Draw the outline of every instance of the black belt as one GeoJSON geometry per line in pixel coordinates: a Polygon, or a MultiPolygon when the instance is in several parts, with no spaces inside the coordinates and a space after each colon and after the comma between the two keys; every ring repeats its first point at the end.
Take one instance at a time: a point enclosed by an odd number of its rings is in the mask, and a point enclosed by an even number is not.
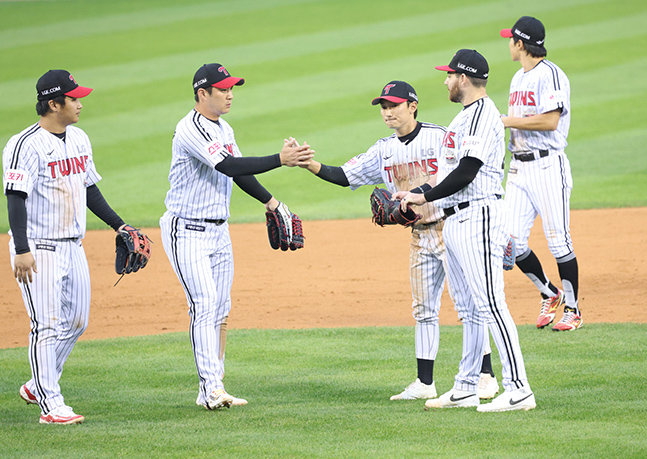
{"type": "Polygon", "coordinates": [[[226,222],[226,220],[224,219],[204,219],[204,222],[209,223],[213,223],[219,226],[226,222]]]}
{"type": "Polygon", "coordinates": [[[446,208],[443,209],[444,212],[446,217],[453,215],[458,211],[456,210],[461,210],[466,208],[469,207],[470,203],[468,202],[462,202],[457,205],[457,206],[446,208]]]}
{"type": "MultiPolygon", "coordinates": [[[[536,158],[534,153],[524,153],[520,154],[514,154],[514,159],[524,162],[533,161],[538,158],[536,158]]],[[[550,152],[549,150],[538,150],[539,156],[539,158],[543,158],[548,156],[550,152]]]]}
{"type": "MultiPolygon", "coordinates": [[[[456,206],[445,208],[443,210],[444,212],[446,217],[448,217],[455,214],[458,210],[462,210],[470,206],[470,202],[464,202],[460,203],[456,206]]],[[[495,194],[496,199],[502,199],[502,195],[498,194],[495,194]]]]}

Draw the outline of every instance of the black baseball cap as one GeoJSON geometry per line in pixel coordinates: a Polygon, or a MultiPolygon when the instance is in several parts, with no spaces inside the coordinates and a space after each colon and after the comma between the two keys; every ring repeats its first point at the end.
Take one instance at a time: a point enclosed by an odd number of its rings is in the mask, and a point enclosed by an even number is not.
{"type": "Polygon", "coordinates": [[[500,35],[505,38],[517,37],[526,43],[543,48],[545,39],[545,29],[542,23],[536,18],[528,16],[523,16],[518,20],[511,29],[503,29],[500,31],[500,35]]]}
{"type": "Polygon", "coordinates": [[[456,73],[463,73],[469,76],[481,79],[487,79],[489,72],[489,66],[485,58],[475,50],[462,49],[456,52],[449,65],[434,67],[438,70],[456,73]]]}
{"type": "Polygon", "coordinates": [[[79,86],[71,74],[65,70],[50,70],[40,77],[36,85],[37,93],[37,98],[39,101],[50,100],[60,96],[65,95],[74,98],[80,98],[85,97],[91,93],[92,88],[79,86]]]}
{"type": "Polygon", "coordinates": [[[383,99],[397,104],[403,103],[404,101],[418,102],[418,98],[415,89],[409,84],[403,81],[395,80],[385,85],[380,96],[372,100],[372,105],[378,105],[383,99]]]}
{"type": "Polygon", "coordinates": [[[245,80],[241,78],[232,77],[225,68],[225,67],[218,63],[213,63],[209,64],[205,64],[196,71],[193,80],[193,85],[194,93],[196,93],[198,89],[212,86],[221,89],[227,89],[237,85],[239,86],[244,84],[245,80]]]}

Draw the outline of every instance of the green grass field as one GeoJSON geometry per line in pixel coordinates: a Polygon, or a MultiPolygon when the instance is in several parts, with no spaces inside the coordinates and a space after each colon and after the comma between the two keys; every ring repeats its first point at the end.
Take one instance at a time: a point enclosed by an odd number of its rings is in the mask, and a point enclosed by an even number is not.
{"type": "MultiPolygon", "coordinates": [[[[0,402],[2,457],[167,458],[237,457],[244,458],[402,458],[425,457],[454,458],[644,458],[647,454],[646,418],[647,326],[634,324],[593,324],[572,333],[559,334],[529,326],[519,327],[527,367],[539,406],[531,412],[479,413],[472,409],[423,411],[424,401],[391,402],[388,398],[414,379],[413,328],[405,327],[292,330],[234,330],[229,334],[226,385],[232,393],[249,398],[249,405],[211,413],[194,404],[198,385],[186,332],[149,337],[79,342],[66,366],[62,385],[68,403],[87,417],[83,425],[67,427],[38,425],[38,407],[25,405],[17,396],[18,386],[30,376],[24,348],[1,351],[0,402]]],[[[434,374],[439,391],[449,390],[460,359],[462,327],[444,327],[434,374]]],[[[494,370],[500,375],[498,360],[494,370]]]]}
{"type": "MultiPolygon", "coordinates": [[[[337,166],[390,133],[370,101],[390,79],[403,79],[414,85],[420,97],[419,119],[447,125],[461,107],[448,101],[443,75],[433,65],[446,64],[458,48],[474,47],[486,56],[491,68],[488,94],[504,109],[510,80],[517,69],[499,32],[527,14],[539,17],[547,27],[548,57],[563,68],[571,80],[573,116],[568,150],[574,177],[572,208],[647,206],[647,131],[644,126],[647,115],[647,6],[643,0],[519,0],[467,0],[455,3],[426,0],[228,0],[213,2],[190,0],[82,0],[73,1],[0,1],[0,144],[35,121],[35,81],[50,68],[68,68],[81,84],[96,89],[85,101],[79,126],[89,134],[102,181],[98,184],[108,201],[126,221],[138,226],[156,226],[163,212],[174,125],[193,107],[191,83],[195,70],[205,62],[221,62],[236,76],[246,77],[246,85],[236,89],[233,111],[227,115],[244,155],[277,153],[285,136],[310,142],[321,162],[337,166]]],[[[298,331],[232,330],[229,335],[226,385],[233,393],[250,399],[250,406],[210,413],[194,405],[197,383],[187,334],[80,342],[66,365],[62,385],[68,403],[88,418],[85,424],[68,428],[38,425],[38,408],[21,404],[16,391],[30,376],[25,348],[0,350],[0,457],[85,457],[89,458],[212,457],[331,457],[642,458],[647,456],[646,329],[644,324],[587,325],[574,334],[554,334],[520,326],[521,343],[539,408],[527,413],[482,414],[467,410],[422,411],[423,402],[395,403],[387,399],[414,379],[413,330],[409,328],[326,329],[298,331]]],[[[261,183],[305,220],[367,217],[369,187],[353,192],[326,184],[305,171],[282,168],[260,176],[261,183]]],[[[443,326],[435,374],[440,392],[449,389],[460,358],[461,328],[443,326]]],[[[262,221],[263,206],[235,189],[231,222],[262,221]]],[[[4,204],[0,213],[0,232],[9,229],[4,204]]],[[[91,216],[89,228],[105,228],[104,224],[91,216]]]]}
{"type": "MultiPolygon", "coordinates": [[[[36,79],[50,68],[68,68],[80,83],[96,89],[85,101],[80,123],[93,142],[95,160],[104,179],[99,184],[106,198],[125,220],[139,226],[156,226],[164,208],[171,140],[175,124],[193,107],[191,83],[195,70],[204,62],[223,62],[232,74],[246,77],[246,85],[235,90],[234,106],[226,118],[233,126],[244,155],[263,155],[277,152],[287,135],[312,144],[320,161],[336,166],[371,146],[377,139],[391,134],[370,102],[390,79],[403,79],[414,85],[420,97],[419,119],[447,125],[461,107],[448,101],[443,74],[432,67],[447,63],[458,48],[475,47],[487,57],[491,68],[488,93],[505,110],[510,79],[519,66],[510,60],[507,41],[499,37],[499,29],[511,26],[520,15],[531,13],[546,23],[548,56],[563,68],[571,79],[573,115],[568,152],[574,174],[573,208],[585,208],[647,205],[647,157],[642,150],[647,138],[644,122],[647,117],[647,52],[647,7],[642,0],[573,0],[519,1],[467,0],[457,4],[427,0],[380,0],[227,0],[218,2],[161,0],[114,0],[100,1],[0,2],[0,92],[4,101],[0,109],[0,144],[38,119],[34,111],[36,79]]],[[[260,181],[304,219],[356,218],[368,216],[367,197],[371,187],[353,192],[324,183],[306,171],[283,168],[260,176],[260,181]]],[[[232,203],[232,222],[262,221],[263,207],[236,189],[232,203]]],[[[5,210],[0,213],[0,231],[9,229],[5,210]]],[[[106,228],[91,215],[89,228],[106,228]]]]}

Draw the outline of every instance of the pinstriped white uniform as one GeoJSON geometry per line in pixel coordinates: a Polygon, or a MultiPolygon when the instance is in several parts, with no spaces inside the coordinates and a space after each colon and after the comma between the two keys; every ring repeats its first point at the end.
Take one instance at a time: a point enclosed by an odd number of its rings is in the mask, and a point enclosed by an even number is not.
{"type": "Polygon", "coordinates": [[[477,158],[484,163],[473,182],[457,193],[442,199],[444,207],[456,206],[460,203],[469,202],[469,206],[458,210],[446,219],[443,235],[446,246],[449,285],[457,311],[462,320],[464,330],[463,355],[455,381],[454,388],[458,390],[475,391],[478,382],[486,331],[482,324],[487,324],[498,349],[502,364],[503,384],[506,390],[514,390],[528,384],[516,327],[505,302],[502,262],[503,250],[508,238],[506,207],[496,195],[502,193],[503,165],[505,153],[504,127],[494,103],[487,96],[464,108],[449,125],[439,160],[439,177],[445,177],[456,168],[462,158],[468,156],[477,158]]]}
{"type": "MultiPolygon", "coordinates": [[[[377,141],[368,151],[353,158],[342,166],[352,190],[364,185],[376,185],[384,183],[389,191],[393,192],[413,189],[434,178],[437,172],[437,162],[446,128],[430,123],[420,123],[413,133],[404,137],[404,142],[395,134],[377,141]]],[[[423,216],[412,230],[412,238],[410,248],[410,279],[413,302],[413,316],[416,320],[415,337],[415,351],[417,359],[435,360],[439,346],[438,317],[440,302],[445,280],[445,249],[442,237],[443,215],[442,210],[430,203],[415,209],[423,216]]]]}
{"type": "Polygon", "coordinates": [[[563,71],[555,64],[543,58],[533,69],[526,72],[521,68],[513,77],[510,88],[508,115],[518,117],[530,116],[560,109],[561,114],[556,131],[530,131],[511,128],[511,134],[508,148],[513,154],[508,176],[506,202],[510,209],[512,217],[512,234],[516,239],[517,252],[520,256],[528,250],[528,240],[531,229],[537,216],[541,216],[543,228],[550,249],[555,258],[561,258],[573,254],[573,248],[570,232],[570,197],[573,184],[569,160],[564,152],[570,125],[570,83],[563,71]],[[514,154],[524,154],[531,153],[537,158],[533,161],[520,161],[514,158],[514,154]],[[537,150],[546,150],[550,152],[548,156],[540,157],[537,150]]]}
{"type": "Polygon", "coordinates": [[[233,129],[221,116],[217,122],[212,121],[193,110],[177,124],[173,140],[172,158],[169,176],[170,187],[165,200],[167,210],[160,220],[164,249],[183,288],[187,299],[191,321],[190,326],[190,337],[200,384],[197,403],[205,405],[207,396],[214,390],[223,388],[226,324],[231,307],[231,288],[234,273],[233,254],[228,225],[229,209],[233,179],[217,171],[214,167],[228,155],[242,156],[235,141],[233,129]],[[225,221],[221,223],[206,222],[205,219],[225,221]]]}
{"type": "MultiPolygon", "coordinates": [[[[67,126],[65,142],[39,126],[35,124],[11,138],[3,151],[4,191],[18,191],[26,193],[27,235],[30,250],[35,260],[38,272],[32,274],[33,283],[19,283],[26,308],[31,321],[29,355],[32,377],[27,383],[28,390],[37,396],[42,413],[46,414],[65,403],[58,384],[63,366],[75,343],[87,327],[90,307],[90,279],[87,261],[81,241],[86,232],[86,187],[97,183],[101,178],[96,171],[92,157],[92,149],[87,135],[80,129],[73,126],[67,126]]],[[[13,238],[9,241],[12,269],[14,265],[15,247],[13,238]]]]}

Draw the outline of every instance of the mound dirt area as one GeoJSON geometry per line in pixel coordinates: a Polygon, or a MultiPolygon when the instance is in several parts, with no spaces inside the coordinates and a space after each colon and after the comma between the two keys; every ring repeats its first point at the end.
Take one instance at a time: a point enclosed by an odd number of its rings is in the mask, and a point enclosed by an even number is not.
{"type": "MultiPolygon", "coordinates": [[[[234,250],[235,270],[229,328],[297,328],[381,326],[413,326],[408,268],[410,230],[400,227],[377,227],[368,219],[357,220],[304,222],[305,248],[294,252],[273,251],[269,246],[264,223],[236,224],[230,227],[234,250]]],[[[647,309],[644,304],[647,292],[647,236],[643,229],[647,226],[647,208],[573,211],[571,225],[580,272],[580,305],[585,323],[602,322],[647,322],[647,309]]],[[[151,260],[145,270],[125,276],[116,287],[118,277],[114,271],[114,233],[110,231],[89,231],[84,242],[90,266],[92,283],[92,302],[90,324],[82,340],[187,331],[189,322],[185,296],[162,247],[159,227],[143,230],[155,241],[151,260]]],[[[0,327],[0,349],[28,345],[29,320],[10,267],[7,234],[0,235],[0,294],[3,317],[0,327]]],[[[534,324],[539,310],[539,294],[529,280],[516,268],[505,274],[507,303],[517,324],[534,324]]],[[[533,229],[530,244],[539,257],[549,278],[559,286],[557,267],[549,251],[539,221],[533,229]]],[[[440,315],[441,324],[455,325],[459,323],[450,298],[445,290],[440,315]]]]}

